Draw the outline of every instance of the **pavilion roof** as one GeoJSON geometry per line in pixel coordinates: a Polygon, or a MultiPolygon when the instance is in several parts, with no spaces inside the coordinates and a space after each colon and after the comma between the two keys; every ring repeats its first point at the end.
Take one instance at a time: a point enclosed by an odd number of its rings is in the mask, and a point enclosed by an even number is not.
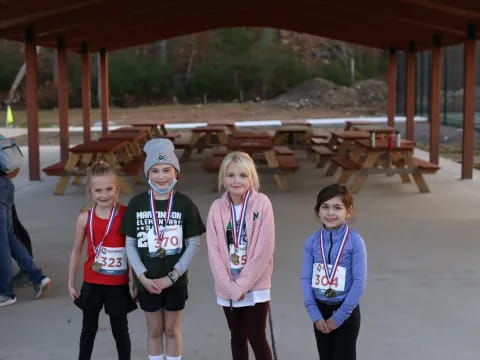
{"type": "Polygon", "coordinates": [[[24,42],[27,27],[33,29],[36,44],[47,47],[56,47],[59,38],[63,38],[68,49],[78,51],[84,41],[92,52],[102,48],[113,50],[147,43],[176,36],[218,28],[242,26],[269,27],[298,31],[377,48],[386,49],[392,46],[398,49],[406,50],[412,41],[419,50],[432,48],[434,36],[438,35],[443,46],[461,43],[466,39],[468,26],[480,26],[480,0],[298,0],[294,1],[262,0],[223,1],[217,0],[88,0],[0,0],[0,38],[24,42]]]}

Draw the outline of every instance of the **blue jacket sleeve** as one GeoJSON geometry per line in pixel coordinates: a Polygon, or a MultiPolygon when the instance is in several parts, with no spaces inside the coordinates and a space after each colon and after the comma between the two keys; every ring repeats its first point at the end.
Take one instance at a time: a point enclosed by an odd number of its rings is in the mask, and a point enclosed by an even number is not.
{"type": "Polygon", "coordinates": [[[314,294],[311,287],[312,272],[313,266],[313,255],[312,242],[313,236],[308,238],[305,244],[303,252],[303,257],[301,273],[301,279],[304,302],[305,307],[313,323],[323,318],[317,305],[314,294]]]}
{"type": "Polygon", "coordinates": [[[359,303],[360,297],[365,290],[367,278],[367,264],[365,243],[361,236],[357,235],[354,244],[352,256],[352,284],[342,305],[333,313],[332,318],[334,322],[337,326],[341,326],[346,319],[350,316],[352,312],[359,303]]]}

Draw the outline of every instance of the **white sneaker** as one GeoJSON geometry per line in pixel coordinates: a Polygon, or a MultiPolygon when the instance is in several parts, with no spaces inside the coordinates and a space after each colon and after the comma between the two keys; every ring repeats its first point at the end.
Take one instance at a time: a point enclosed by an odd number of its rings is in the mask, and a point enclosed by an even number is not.
{"type": "Polygon", "coordinates": [[[51,281],[48,277],[44,277],[41,281],[40,283],[36,284],[33,285],[35,293],[34,295],[35,299],[39,299],[45,296],[49,290],[51,285],[51,281]]]}
{"type": "Polygon", "coordinates": [[[16,303],[17,299],[15,296],[12,298],[4,295],[0,295],[0,307],[11,305],[16,303]]]}

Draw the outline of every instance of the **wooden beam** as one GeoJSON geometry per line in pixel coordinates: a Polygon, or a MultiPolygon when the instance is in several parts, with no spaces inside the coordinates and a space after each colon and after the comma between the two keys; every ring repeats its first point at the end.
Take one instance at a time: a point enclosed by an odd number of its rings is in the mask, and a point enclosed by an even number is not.
{"type": "Polygon", "coordinates": [[[82,112],[83,134],[83,139],[84,143],[91,142],[91,68],[90,55],[89,48],[87,43],[83,43],[82,46],[81,60],[82,78],[82,112]]]}
{"type": "Polygon", "coordinates": [[[476,65],[476,41],[474,37],[470,36],[464,43],[464,100],[463,129],[462,154],[462,164],[461,179],[472,179],[473,175],[474,140],[475,106],[476,65]]]}
{"type": "Polygon", "coordinates": [[[388,75],[388,80],[387,87],[388,85],[387,104],[387,119],[388,126],[395,127],[395,122],[394,120],[396,112],[396,101],[397,95],[396,97],[397,79],[397,62],[395,50],[394,48],[391,48],[389,52],[388,75]]]}
{"type": "Polygon", "coordinates": [[[34,38],[34,33],[33,29],[27,29],[25,35],[25,52],[26,74],[26,93],[28,141],[29,165],[29,170],[30,180],[40,180],[40,160],[39,137],[38,101],[38,78],[37,61],[36,46],[34,38]]]}
{"type": "Polygon", "coordinates": [[[369,18],[376,18],[381,21],[389,22],[392,26],[396,26],[403,29],[407,26],[412,26],[427,30],[448,33],[458,36],[464,36],[465,18],[431,9],[427,9],[414,5],[408,6],[391,1],[377,0],[364,0],[360,2],[357,0],[337,0],[333,2],[329,0],[318,0],[317,3],[321,3],[323,8],[325,8],[327,12],[340,14],[344,14],[348,12],[354,13],[362,19],[364,15],[369,18]]]}
{"type": "Polygon", "coordinates": [[[59,110],[60,153],[61,161],[67,161],[69,154],[69,91],[68,82],[67,59],[67,53],[64,39],[59,37],[57,49],[57,94],[59,110]]]}
{"type": "MultiPolygon", "coordinates": [[[[100,28],[93,39],[89,42],[92,51],[102,44],[110,49],[114,49],[136,45],[141,40],[146,43],[160,39],[192,32],[231,26],[261,26],[274,27],[306,32],[331,38],[379,48],[387,48],[390,44],[394,44],[400,49],[406,49],[408,45],[406,34],[411,34],[414,38],[415,34],[406,29],[401,33],[390,34],[386,31],[378,32],[379,27],[377,23],[365,24],[360,32],[355,22],[322,14],[290,13],[277,10],[267,16],[260,11],[255,14],[248,12],[242,12],[238,10],[233,14],[218,14],[202,15],[202,21],[198,22],[197,15],[193,14],[189,17],[183,17],[172,20],[167,20],[153,25],[147,20],[140,24],[125,24],[120,33],[115,32],[113,28],[100,28]]],[[[431,36],[417,39],[422,46],[431,46],[431,36]]],[[[69,37],[71,41],[75,42],[79,41],[81,37],[69,37]]]]}
{"type": "Polygon", "coordinates": [[[100,49],[100,71],[101,93],[101,114],[102,132],[102,136],[108,136],[109,119],[109,88],[108,65],[108,55],[105,49],[100,49]]]}
{"type": "Polygon", "coordinates": [[[440,118],[441,96],[441,90],[442,56],[439,38],[438,40],[434,40],[434,48],[432,48],[430,90],[430,163],[439,164],[440,136],[440,118]]]}
{"type": "MultiPolygon", "coordinates": [[[[63,16],[67,13],[72,12],[87,7],[92,7],[106,0],[96,0],[80,1],[76,0],[48,1],[39,1],[23,0],[25,1],[16,0],[13,5],[2,10],[0,14],[0,29],[20,25],[25,26],[33,23],[45,18],[59,16],[63,16]]],[[[94,9],[90,9],[90,11],[94,11],[94,9]]]]}
{"type": "Polygon", "coordinates": [[[480,6],[479,2],[475,1],[467,0],[394,0],[402,3],[409,4],[420,7],[433,10],[441,11],[445,13],[463,17],[470,20],[471,19],[480,17],[480,6]]]}
{"type": "Polygon", "coordinates": [[[406,82],[406,93],[405,97],[406,101],[406,138],[413,141],[414,139],[414,127],[415,105],[416,96],[415,91],[415,80],[416,66],[415,62],[416,54],[415,46],[412,42],[409,50],[407,53],[407,59],[406,82]]]}

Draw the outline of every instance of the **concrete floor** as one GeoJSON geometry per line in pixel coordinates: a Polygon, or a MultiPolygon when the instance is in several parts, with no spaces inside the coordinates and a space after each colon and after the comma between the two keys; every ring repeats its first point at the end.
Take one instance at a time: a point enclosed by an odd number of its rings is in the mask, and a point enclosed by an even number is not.
{"type": "MultiPolygon", "coordinates": [[[[403,184],[395,177],[376,176],[369,178],[361,192],[355,196],[357,217],[354,227],[365,237],[368,253],[368,287],[361,301],[362,323],[358,345],[358,360],[451,359],[475,359],[480,351],[478,336],[480,313],[477,309],[480,292],[479,232],[480,176],[475,170],[475,180],[459,181],[460,166],[444,159],[441,172],[426,177],[432,193],[421,195],[413,184],[403,184]]],[[[44,299],[36,301],[30,288],[18,290],[18,304],[0,309],[0,360],[49,359],[74,359],[77,355],[82,313],[69,300],[66,286],[68,259],[73,241],[75,220],[80,207],[87,203],[83,186],[70,186],[64,196],[52,196],[57,178],[42,176],[41,182],[28,182],[25,166],[15,180],[17,209],[33,240],[35,260],[53,280],[52,292],[44,299]]],[[[291,179],[292,191],[280,193],[270,175],[261,176],[262,190],[271,198],[275,212],[277,238],[271,305],[278,359],[317,359],[312,328],[303,306],[299,277],[303,242],[319,226],[312,209],[319,189],[331,181],[301,154],[301,170],[291,179]]],[[[185,310],[183,323],[184,359],[230,359],[229,332],[222,313],[216,303],[204,242],[201,250],[190,269],[189,299],[185,310]]],[[[182,165],[182,180],[179,187],[197,203],[205,221],[209,205],[218,195],[210,191],[212,177],[200,170],[203,156],[195,155],[191,161],[182,165]]],[[[133,359],[146,359],[145,325],[142,311],[138,310],[129,316],[133,359]]],[[[113,341],[106,316],[102,316],[93,356],[99,360],[116,359],[113,341]]],[[[42,166],[51,164],[58,159],[58,146],[41,146],[42,166]]],[[[135,193],[144,190],[144,186],[135,186],[135,193]]]]}

